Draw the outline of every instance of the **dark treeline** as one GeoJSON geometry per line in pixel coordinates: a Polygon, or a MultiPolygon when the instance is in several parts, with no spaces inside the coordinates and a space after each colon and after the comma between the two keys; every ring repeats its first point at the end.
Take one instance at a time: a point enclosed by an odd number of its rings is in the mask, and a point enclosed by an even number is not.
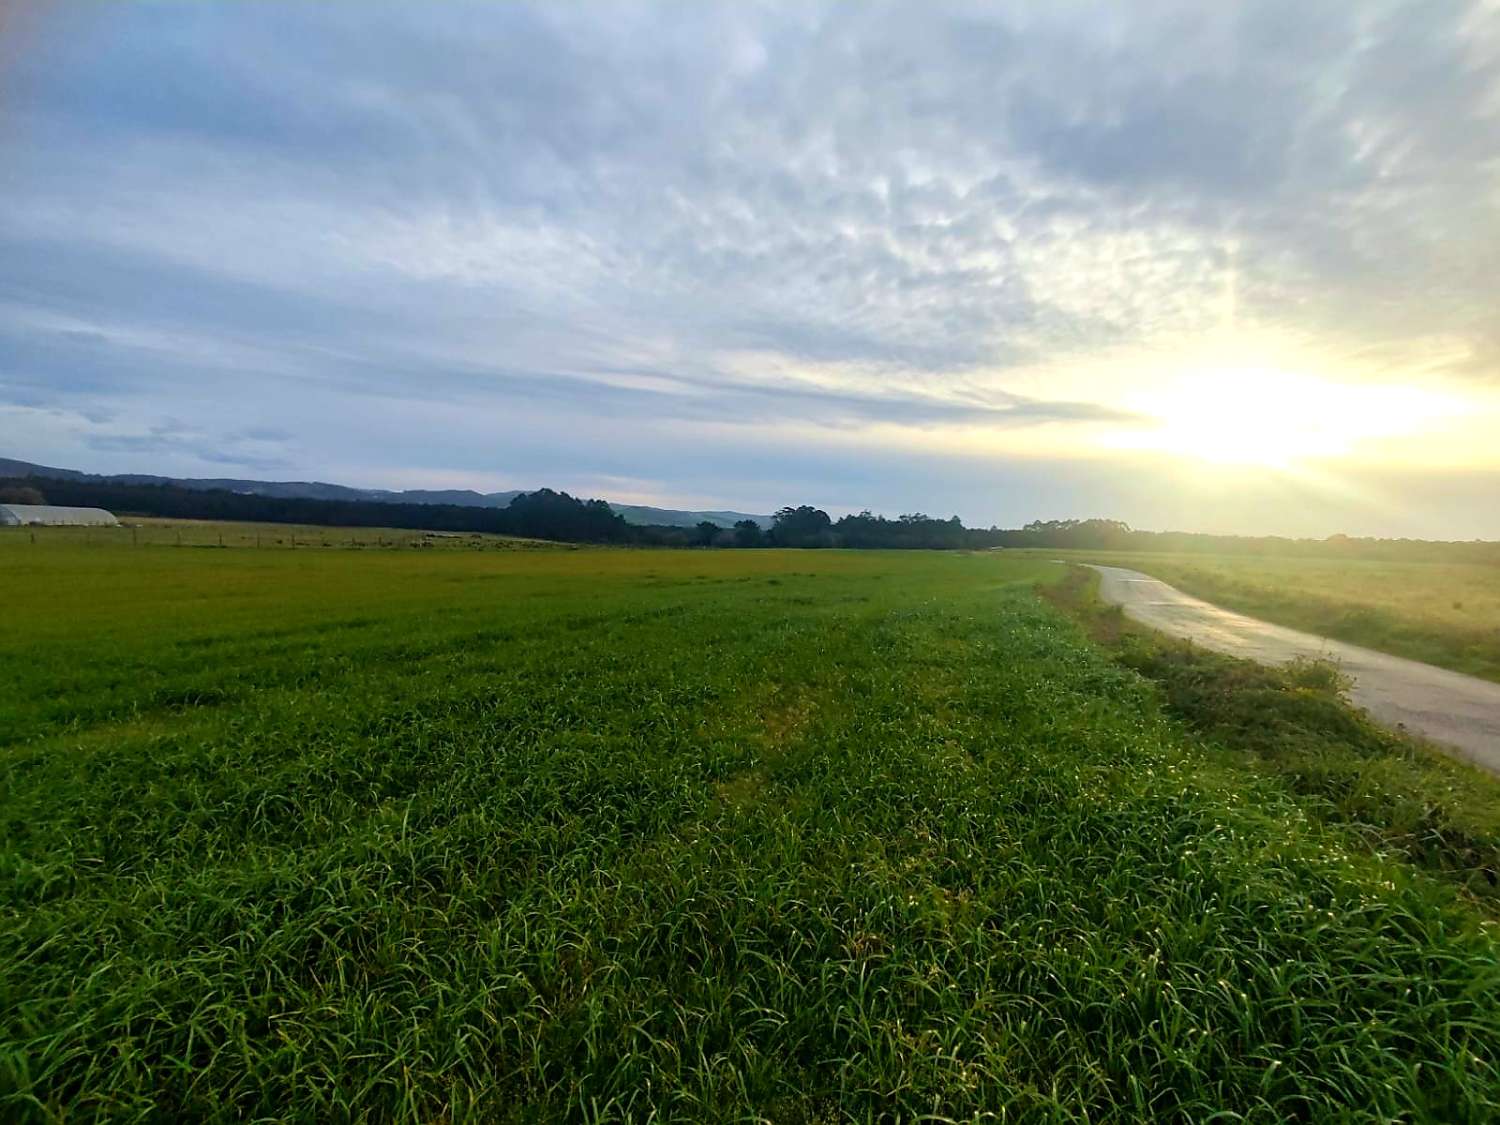
{"type": "Polygon", "coordinates": [[[810,547],[959,549],[1017,548],[1138,552],[1344,557],[1380,561],[1464,561],[1500,565],[1500,542],[1445,542],[1402,539],[1355,538],[1340,534],[1321,539],[1216,535],[1197,533],[1139,531],[1120,521],[1102,519],[1035,521],[1019,529],[967,529],[956,516],[945,521],[918,514],[889,519],[864,512],[834,521],[822,510],[805,506],[777,511],[772,530],[757,538],[757,529],[718,532],[704,540],[720,546],[772,545],[810,547]]]}
{"type": "Polygon", "coordinates": [[[193,490],[170,486],[30,478],[0,481],[0,501],[102,507],[118,513],[180,518],[491,533],[571,542],[719,548],[985,549],[997,547],[1076,550],[1362,558],[1379,561],[1467,561],[1500,565],[1500,543],[1357,538],[1337,534],[1321,540],[1139,531],[1120,521],[1101,519],[1035,521],[1019,529],[967,529],[956,516],[944,520],[914,513],[891,519],[867,511],[833,520],[825,511],[807,505],[779,509],[769,530],[748,519],[726,529],[707,521],[693,528],[630,525],[603,500],[582,500],[547,488],[519,495],[504,509],[451,505],[270,497],[238,492],[193,490]]]}
{"type": "Polygon", "coordinates": [[[913,514],[890,520],[865,512],[833,521],[824,511],[807,506],[781,509],[769,530],[748,519],[726,529],[705,521],[694,528],[631,525],[601,500],[581,500],[546,488],[516,496],[507,508],[275,497],[221,490],[188,489],[167,485],[32,478],[0,482],[0,491],[25,492],[27,501],[70,506],[100,507],[122,514],[191,519],[490,533],[573,542],[670,546],[916,548],[941,549],[992,546],[994,533],[966,530],[956,516],[946,521],[913,514]]]}
{"type": "Polygon", "coordinates": [[[786,507],[777,512],[769,529],[765,529],[752,520],[741,520],[728,529],[706,521],[693,528],[651,526],[634,529],[642,534],[640,541],[661,545],[733,548],[786,547],[802,548],[973,549],[996,546],[997,531],[966,529],[956,516],[946,520],[916,514],[890,519],[864,512],[834,520],[822,510],[806,505],[794,508],[786,507]]]}
{"type": "Polygon", "coordinates": [[[575,542],[622,543],[635,541],[636,530],[601,500],[582,501],[565,493],[544,489],[516,497],[506,509],[451,505],[284,498],[217,490],[193,490],[170,486],[29,478],[5,483],[28,486],[42,494],[48,504],[107,508],[113,512],[161,517],[353,527],[386,527],[455,532],[478,532],[575,542]]]}
{"type": "Polygon", "coordinates": [[[923,549],[959,549],[995,546],[994,532],[966,529],[957,516],[944,520],[920,514],[903,515],[896,519],[873,515],[868,510],[833,521],[823,510],[804,505],[796,508],[786,507],[777,512],[767,538],[776,545],[798,547],[894,548],[923,549]]]}

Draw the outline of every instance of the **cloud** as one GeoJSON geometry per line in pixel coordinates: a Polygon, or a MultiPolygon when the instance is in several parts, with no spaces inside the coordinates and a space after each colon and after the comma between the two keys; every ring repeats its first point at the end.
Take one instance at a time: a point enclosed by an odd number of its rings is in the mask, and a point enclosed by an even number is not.
{"type": "MultiPolygon", "coordinates": [[[[88,6],[40,15],[2,85],[6,169],[0,196],[0,398],[132,419],[137,428],[88,448],[119,455],[191,454],[149,444],[151,418],[177,414],[206,436],[194,455],[220,455],[224,435],[262,431],[238,455],[279,461],[320,445],[316,409],[398,420],[420,402],[456,403],[507,431],[516,421],[580,436],[578,458],[623,426],[643,435],[596,473],[666,481],[664,445],[698,425],[739,426],[768,447],[778,427],[1089,427],[1128,420],[1113,356],[1150,356],[1231,326],[1251,336],[1292,341],[1372,380],[1411,373],[1500,384],[1500,326],[1493,314],[1500,190],[1500,21],[1484,2],[1416,0],[1355,6],[1260,3],[1205,5],[1151,1],[1111,10],[1083,4],[803,5],[88,6]],[[1047,373],[1072,365],[1095,374],[1049,387],[1047,373]]],[[[388,472],[533,471],[513,445],[464,455],[437,432],[403,439],[388,472]]],[[[324,456],[368,472],[370,452],[352,433],[324,456]]],[[[831,482],[826,465],[800,485],[809,497],[831,482]]]]}

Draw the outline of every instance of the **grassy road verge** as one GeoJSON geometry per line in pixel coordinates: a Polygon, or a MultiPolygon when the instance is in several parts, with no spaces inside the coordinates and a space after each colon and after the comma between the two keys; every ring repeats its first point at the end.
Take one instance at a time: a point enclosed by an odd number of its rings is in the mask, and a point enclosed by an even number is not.
{"type": "Polygon", "coordinates": [[[1095,597],[1098,574],[1076,566],[1062,582],[1045,586],[1044,595],[1083,623],[1089,634],[1120,662],[1157,684],[1167,709],[1204,737],[1259,770],[1282,780],[1319,819],[1349,826],[1375,847],[1394,851],[1416,865],[1457,882],[1491,909],[1500,909],[1500,781],[1410,737],[1386,730],[1346,704],[1345,688],[1335,664],[1299,660],[1280,667],[1268,667],[1222,655],[1150,631],[1127,620],[1118,606],[1106,606],[1095,597]]]}
{"type": "Polygon", "coordinates": [[[1500,567],[1472,563],[1380,562],[1358,559],[1225,556],[1151,555],[1139,554],[1088,555],[1088,560],[1139,569],[1207,601],[1271,622],[1500,682],[1500,567]]]}

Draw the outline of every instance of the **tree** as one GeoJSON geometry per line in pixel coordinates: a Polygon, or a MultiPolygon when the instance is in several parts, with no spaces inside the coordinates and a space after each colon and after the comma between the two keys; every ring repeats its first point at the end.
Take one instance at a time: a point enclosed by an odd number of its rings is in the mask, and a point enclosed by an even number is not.
{"type": "Polygon", "coordinates": [[[1138,535],[1125,522],[1098,518],[1033,521],[1024,526],[1015,542],[1008,545],[1068,548],[1109,549],[1129,549],[1138,535]]]}
{"type": "Polygon", "coordinates": [[[826,512],[807,505],[803,505],[796,508],[784,507],[777,512],[773,519],[772,539],[780,546],[799,547],[831,547],[835,541],[832,529],[832,521],[826,512]]]}
{"type": "Polygon", "coordinates": [[[701,546],[712,546],[720,530],[719,526],[711,521],[704,520],[699,522],[695,527],[697,544],[701,546]]]}
{"type": "Polygon", "coordinates": [[[580,501],[567,493],[545,488],[516,496],[501,513],[503,529],[512,534],[568,541],[599,542],[625,542],[633,538],[629,525],[603,500],[580,501]]]}
{"type": "Polygon", "coordinates": [[[843,545],[853,548],[871,548],[890,545],[886,542],[885,526],[889,522],[865,509],[856,515],[845,515],[834,525],[834,529],[843,545]]]}
{"type": "Polygon", "coordinates": [[[734,523],[734,542],[737,547],[746,548],[752,548],[761,546],[764,539],[764,534],[760,526],[754,519],[744,519],[734,523]]]}
{"type": "Polygon", "coordinates": [[[45,497],[39,490],[32,486],[18,483],[0,485],[0,503],[28,505],[42,505],[46,503],[45,497]]]}
{"type": "Polygon", "coordinates": [[[970,536],[957,516],[944,521],[920,513],[904,514],[894,521],[865,510],[856,515],[845,516],[834,525],[833,530],[842,545],[854,548],[955,549],[970,545],[970,536]]]}

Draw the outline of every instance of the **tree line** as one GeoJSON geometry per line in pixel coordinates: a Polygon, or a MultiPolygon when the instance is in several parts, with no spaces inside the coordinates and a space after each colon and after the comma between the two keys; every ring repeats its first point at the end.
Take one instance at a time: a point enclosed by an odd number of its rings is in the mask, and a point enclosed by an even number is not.
{"type": "Polygon", "coordinates": [[[856,549],[970,549],[994,546],[992,532],[965,528],[957,515],[943,520],[918,513],[902,515],[894,519],[873,514],[868,510],[834,520],[824,511],[808,505],[785,507],[775,513],[772,526],[764,537],[766,545],[808,548],[837,547],[856,549]]]}
{"type": "Polygon", "coordinates": [[[449,532],[475,532],[585,543],[626,543],[634,541],[635,529],[601,500],[583,500],[546,488],[516,496],[505,509],[456,505],[273,497],[222,490],[197,490],[168,485],[63,480],[31,477],[21,481],[0,482],[5,489],[26,488],[45,497],[45,503],[68,506],[99,507],[121,514],[211,520],[354,527],[390,527],[449,532]]]}
{"type": "Polygon", "coordinates": [[[1356,538],[1337,534],[1320,540],[1140,531],[1121,521],[1100,518],[1034,521],[1018,529],[966,528],[957,516],[941,519],[918,513],[889,518],[864,511],[834,520],[825,511],[809,505],[780,508],[768,529],[747,518],[726,529],[707,520],[692,528],[630,524],[601,499],[586,500],[546,488],[516,496],[506,508],[392,502],[273,497],[222,490],[197,490],[162,484],[137,484],[32,478],[0,480],[0,502],[39,503],[106,508],[119,514],[214,520],[489,533],[569,542],[658,546],[735,548],[958,549],[1023,548],[1338,557],[1391,561],[1469,561],[1500,565],[1500,543],[1356,538]]]}
{"type": "Polygon", "coordinates": [[[516,496],[505,509],[456,505],[277,497],[220,490],[187,489],[172,485],[29,478],[0,482],[0,497],[15,496],[13,501],[104,508],[119,514],[211,520],[489,533],[570,542],[668,546],[913,548],[950,549],[991,545],[988,533],[966,530],[956,516],[945,520],[907,514],[893,520],[863,512],[833,521],[825,511],[807,506],[781,508],[768,529],[747,518],[727,529],[706,521],[693,528],[630,524],[601,499],[584,500],[547,487],[516,496]]]}

